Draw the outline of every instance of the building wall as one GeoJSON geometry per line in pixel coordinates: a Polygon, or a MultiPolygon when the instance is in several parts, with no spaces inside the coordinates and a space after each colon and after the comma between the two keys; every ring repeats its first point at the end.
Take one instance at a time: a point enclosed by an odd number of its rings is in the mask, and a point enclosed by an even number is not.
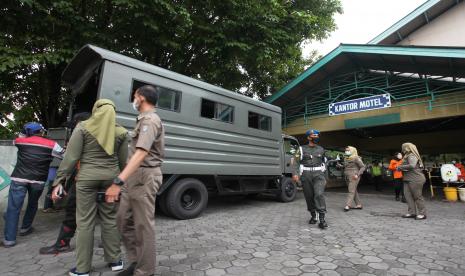
{"type": "Polygon", "coordinates": [[[398,45],[420,45],[443,46],[465,46],[465,2],[461,2],[455,6],[430,22],[412,33],[408,36],[398,43],[398,45]]]}

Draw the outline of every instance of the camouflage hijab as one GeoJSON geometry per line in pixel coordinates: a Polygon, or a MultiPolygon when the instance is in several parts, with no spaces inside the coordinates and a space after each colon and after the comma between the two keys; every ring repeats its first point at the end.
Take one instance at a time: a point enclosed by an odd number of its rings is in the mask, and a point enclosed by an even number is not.
{"type": "Polygon", "coordinates": [[[413,144],[408,142],[403,144],[402,145],[402,153],[404,154],[403,161],[404,164],[407,164],[407,157],[410,155],[414,155],[418,160],[419,164],[421,168],[424,168],[424,164],[423,163],[420,155],[418,151],[416,146],[413,144]]]}
{"type": "Polygon", "coordinates": [[[117,128],[116,121],[116,116],[115,107],[114,103],[110,100],[106,99],[100,99],[94,103],[91,117],[82,124],[85,129],[96,139],[98,143],[104,150],[108,155],[113,155],[114,153],[115,137],[120,135],[124,133],[125,129],[120,127],[117,128]]]}

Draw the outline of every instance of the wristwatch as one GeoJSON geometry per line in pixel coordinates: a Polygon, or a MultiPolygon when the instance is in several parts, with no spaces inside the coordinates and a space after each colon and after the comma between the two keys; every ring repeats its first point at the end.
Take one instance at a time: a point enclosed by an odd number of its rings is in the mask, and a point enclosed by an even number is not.
{"type": "Polygon", "coordinates": [[[124,185],[124,181],[122,180],[118,177],[117,177],[113,180],[113,184],[120,186],[124,185]]]}

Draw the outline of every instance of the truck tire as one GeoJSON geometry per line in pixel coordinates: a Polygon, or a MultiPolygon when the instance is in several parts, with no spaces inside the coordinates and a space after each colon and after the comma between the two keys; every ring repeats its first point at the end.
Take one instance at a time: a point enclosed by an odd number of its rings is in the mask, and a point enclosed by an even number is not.
{"type": "Polygon", "coordinates": [[[167,211],[174,217],[181,220],[194,218],[199,216],[207,206],[208,198],[208,192],[204,184],[199,180],[192,178],[186,178],[178,181],[171,186],[166,197],[166,201],[167,211]]]}
{"type": "Polygon", "coordinates": [[[292,179],[288,177],[283,177],[281,180],[281,190],[277,195],[277,200],[283,202],[290,202],[294,200],[296,196],[296,186],[292,179]]]}
{"type": "Polygon", "coordinates": [[[158,206],[163,214],[167,216],[171,216],[171,215],[168,208],[167,203],[167,191],[164,191],[166,192],[162,194],[157,197],[158,205],[158,206]]]}

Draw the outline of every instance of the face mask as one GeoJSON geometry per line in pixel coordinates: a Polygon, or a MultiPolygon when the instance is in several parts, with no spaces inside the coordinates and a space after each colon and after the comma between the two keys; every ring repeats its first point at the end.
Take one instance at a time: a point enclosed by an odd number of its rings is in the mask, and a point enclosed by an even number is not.
{"type": "Polygon", "coordinates": [[[310,141],[312,141],[314,143],[318,143],[320,139],[318,138],[320,137],[310,137],[310,141]]]}
{"type": "Polygon", "coordinates": [[[397,157],[397,159],[400,159],[398,160],[402,159],[402,155],[400,154],[398,154],[397,157]]]}
{"type": "Polygon", "coordinates": [[[140,104],[139,103],[135,98],[134,101],[132,103],[133,108],[135,111],[139,111],[140,104]]]}
{"type": "Polygon", "coordinates": [[[381,167],[382,165],[382,163],[378,163],[378,166],[381,167]]]}
{"type": "Polygon", "coordinates": [[[345,151],[345,155],[348,156],[352,155],[351,154],[351,152],[349,151],[345,151]]]}

